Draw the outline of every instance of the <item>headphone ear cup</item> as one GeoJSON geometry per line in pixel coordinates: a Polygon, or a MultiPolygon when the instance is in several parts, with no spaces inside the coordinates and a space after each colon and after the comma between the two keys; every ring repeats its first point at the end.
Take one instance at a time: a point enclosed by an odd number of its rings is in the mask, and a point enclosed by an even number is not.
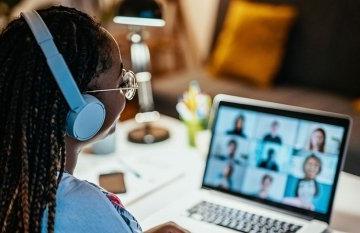
{"type": "Polygon", "coordinates": [[[78,110],[77,109],[74,111],[72,110],[68,113],[66,123],[66,130],[68,135],[78,140],[83,141],[88,140],[95,136],[101,128],[104,122],[106,114],[105,107],[102,102],[92,95],[84,94],[83,97],[86,103],[84,107],[78,110]]]}

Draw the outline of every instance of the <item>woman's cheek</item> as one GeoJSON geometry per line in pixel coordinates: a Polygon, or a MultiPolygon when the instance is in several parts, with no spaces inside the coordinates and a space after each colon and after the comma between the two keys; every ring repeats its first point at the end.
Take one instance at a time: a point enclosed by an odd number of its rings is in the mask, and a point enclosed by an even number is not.
{"type": "Polygon", "coordinates": [[[119,100],[120,106],[119,116],[121,113],[122,113],[126,105],[126,99],[125,97],[121,92],[119,100]]]}
{"type": "Polygon", "coordinates": [[[119,117],[122,111],[124,110],[126,101],[124,95],[120,92],[114,92],[114,95],[109,96],[110,98],[106,101],[108,106],[108,111],[111,117],[112,122],[113,121],[116,121],[119,117]]]}

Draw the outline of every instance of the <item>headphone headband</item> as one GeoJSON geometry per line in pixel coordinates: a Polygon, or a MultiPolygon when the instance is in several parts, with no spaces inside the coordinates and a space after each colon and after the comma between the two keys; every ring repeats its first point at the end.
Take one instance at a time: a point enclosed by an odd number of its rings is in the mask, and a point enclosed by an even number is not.
{"type": "Polygon", "coordinates": [[[81,94],[63,57],[59,52],[54,42],[51,34],[45,23],[37,12],[33,10],[33,11],[22,13],[21,14],[25,19],[31,30],[37,42],[46,58],[49,67],[57,83],[71,110],[68,112],[66,120],[66,130],[69,136],[82,141],[90,139],[101,129],[106,115],[105,106],[95,97],[87,94],[83,95],[81,94]]]}
{"type": "Polygon", "coordinates": [[[63,57],[59,52],[53,40],[51,33],[39,14],[34,10],[27,12],[22,12],[21,14],[24,18],[29,26],[37,42],[46,58],[49,67],[57,83],[71,110],[75,111],[75,112],[80,110],[84,107],[86,103],[78,88],[68,67],[63,57]]]}

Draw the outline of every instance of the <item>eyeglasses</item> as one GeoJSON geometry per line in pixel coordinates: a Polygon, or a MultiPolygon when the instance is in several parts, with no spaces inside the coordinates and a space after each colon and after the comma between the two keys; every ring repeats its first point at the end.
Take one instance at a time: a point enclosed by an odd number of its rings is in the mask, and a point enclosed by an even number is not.
{"type": "Polygon", "coordinates": [[[135,74],[131,71],[127,71],[124,69],[122,69],[122,74],[121,72],[122,79],[122,83],[120,83],[118,88],[108,89],[96,90],[86,91],[86,93],[96,93],[100,92],[117,91],[122,91],[127,100],[132,100],[136,93],[136,91],[138,88],[138,83],[137,85],[135,74]]]}

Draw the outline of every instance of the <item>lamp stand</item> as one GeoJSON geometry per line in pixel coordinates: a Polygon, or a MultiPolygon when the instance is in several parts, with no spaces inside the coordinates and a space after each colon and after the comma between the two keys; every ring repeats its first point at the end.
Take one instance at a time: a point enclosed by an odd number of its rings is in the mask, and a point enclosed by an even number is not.
{"type": "Polygon", "coordinates": [[[160,115],[154,108],[154,104],[151,84],[150,61],[150,54],[148,46],[143,39],[141,27],[132,27],[129,35],[129,39],[131,43],[131,57],[132,67],[136,77],[137,82],[139,86],[138,93],[140,112],[136,115],[135,120],[143,125],[129,132],[128,139],[131,142],[143,144],[150,144],[166,140],[170,137],[168,130],[154,125],[153,123],[157,121],[160,117],[160,115]]]}

